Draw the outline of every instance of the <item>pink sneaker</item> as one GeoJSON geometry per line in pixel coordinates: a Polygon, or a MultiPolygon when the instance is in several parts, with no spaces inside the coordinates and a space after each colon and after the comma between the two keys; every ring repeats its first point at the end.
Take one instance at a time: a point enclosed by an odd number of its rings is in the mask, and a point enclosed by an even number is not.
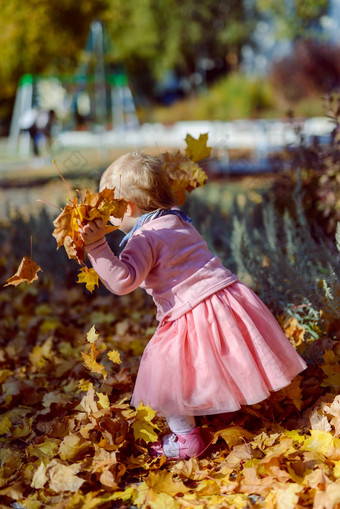
{"type": "Polygon", "coordinates": [[[194,427],[191,432],[185,435],[178,435],[174,433],[167,435],[160,441],[152,443],[149,447],[150,453],[153,457],[164,454],[167,458],[176,459],[188,459],[192,457],[197,457],[205,450],[206,446],[200,432],[199,427],[194,427]]]}

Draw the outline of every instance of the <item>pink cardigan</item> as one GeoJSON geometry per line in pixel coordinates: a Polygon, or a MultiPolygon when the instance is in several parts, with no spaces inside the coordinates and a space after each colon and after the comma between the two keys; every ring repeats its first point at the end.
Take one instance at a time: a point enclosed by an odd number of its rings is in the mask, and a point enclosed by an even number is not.
{"type": "Polygon", "coordinates": [[[207,297],[221,289],[237,281],[237,277],[222,265],[218,258],[211,253],[202,237],[191,224],[174,215],[166,215],[146,223],[133,234],[119,258],[114,255],[104,238],[90,245],[85,248],[90,261],[106,288],[116,295],[128,294],[139,286],[152,296],[157,307],[157,319],[162,322],[166,320],[173,320],[181,316],[207,297]]]}

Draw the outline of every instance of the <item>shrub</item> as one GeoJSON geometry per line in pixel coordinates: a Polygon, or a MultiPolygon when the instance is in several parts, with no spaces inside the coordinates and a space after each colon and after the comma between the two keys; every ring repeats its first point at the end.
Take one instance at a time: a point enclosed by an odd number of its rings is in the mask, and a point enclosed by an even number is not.
{"type": "Polygon", "coordinates": [[[340,97],[331,95],[326,99],[327,113],[335,126],[328,142],[321,144],[317,138],[306,140],[300,132],[300,143],[298,148],[288,149],[287,153],[288,163],[290,170],[278,176],[272,189],[272,193],[276,196],[275,203],[281,212],[290,203],[294,189],[298,186],[306,216],[312,228],[316,224],[331,236],[335,236],[336,226],[340,219],[340,97]]]}
{"type": "Polygon", "coordinates": [[[340,47],[332,45],[316,40],[300,40],[295,43],[295,46],[291,54],[276,62],[272,66],[270,78],[275,89],[289,102],[296,102],[308,96],[322,95],[333,91],[339,88],[340,74],[340,47]]]}
{"type": "MultiPolygon", "coordinates": [[[[152,113],[152,120],[168,123],[180,120],[229,120],[241,118],[254,118],[263,116],[267,116],[269,110],[273,116],[278,113],[272,110],[275,108],[275,92],[271,85],[266,81],[256,78],[251,78],[236,72],[230,74],[218,81],[206,91],[202,92],[198,95],[172,104],[171,108],[163,107],[155,108],[152,113]]],[[[143,120],[149,120],[144,117],[143,120]]]]}

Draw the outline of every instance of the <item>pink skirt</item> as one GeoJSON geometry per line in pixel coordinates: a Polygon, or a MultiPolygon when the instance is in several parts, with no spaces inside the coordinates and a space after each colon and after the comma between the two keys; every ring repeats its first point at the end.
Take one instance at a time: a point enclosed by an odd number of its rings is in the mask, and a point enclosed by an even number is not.
{"type": "Polygon", "coordinates": [[[237,282],[207,298],[177,320],[159,326],[146,348],[142,357],[131,403],[135,408],[141,401],[145,405],[149,405],[161,415],[207,415],[234,411],[240,409],[241,405],[251,405],[267,398],[271,391],[276,391],[290,384],[293,378],[307,366],[286,337],[276,320],[261,300],[244,284],[237,282]]]}

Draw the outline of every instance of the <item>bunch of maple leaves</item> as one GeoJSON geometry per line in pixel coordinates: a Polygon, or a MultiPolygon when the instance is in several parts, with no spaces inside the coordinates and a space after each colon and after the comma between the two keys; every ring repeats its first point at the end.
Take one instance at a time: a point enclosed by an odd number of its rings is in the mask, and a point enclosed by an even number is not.
{"type": "MultiPolygon", "coordinates": [[[[2,292],[0,300],[0,326],[2,333],[0,344],[0,380],[2,384],[0,427],[0,496],[4,507],[35,509],[46,507],[78,509],[136,507],[145,509],[224,508],[331,509],[340,508],[340,348],[337,342],[327,338],[322,365],[309,367],[288,386],[259,404],[243,408],[233,415],[202,417],[199,422],[209,445],[203,456],[185,461],[168,461],[164,456],[154,459],[148,453],[148,443],[157,439],[167,431],[165,422],[149,407],[141,405],[135,410],[129,404],[140,356],[156,327],[152,303],[139,291],[120,298],[102,293],[85,294],[79,286],[68,287],[66,283],[57,289],[51,280],[43,278],[31,285],[20,285],[16,276],[15,285],[2,292]]],[[[289,323],[284,325],[289,336],[303,338],[304,330],[297,330],[289,323]]],[[[79,202],[70,204],[74,233],[77,229],[74,219],[79,202]]],[[[6,274],[8,259],[0,258],[1,273],[6,274]]],[[[79,259],[81,250],[75,233],[74,250],[79,259]]],[[[82,209],[80,218],[90,218],[91,209],[82,209]]],[[[27,282],[37,280],[33,272],[27,282]]],[[[4,246],[4,252],[10,252],[11,246],[4,246]]]]}

